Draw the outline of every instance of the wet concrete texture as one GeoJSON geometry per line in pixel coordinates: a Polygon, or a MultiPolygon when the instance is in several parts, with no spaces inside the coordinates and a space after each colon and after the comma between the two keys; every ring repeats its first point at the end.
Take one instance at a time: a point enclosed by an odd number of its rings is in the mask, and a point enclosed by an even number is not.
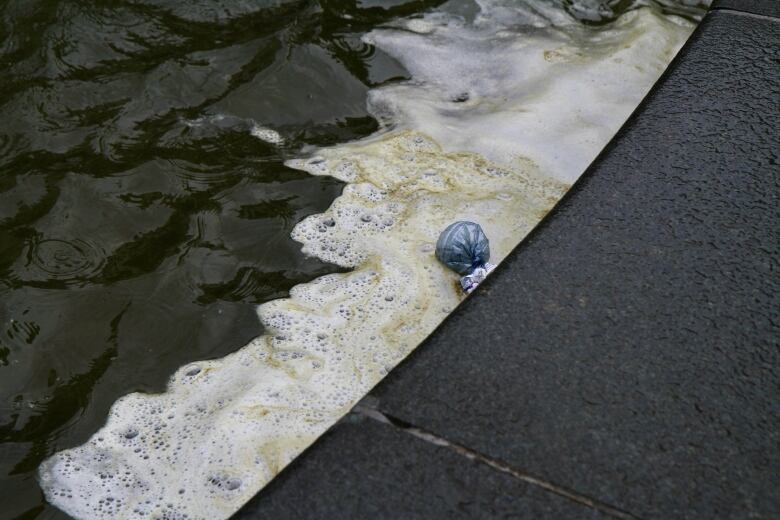
{"type": "Polygon", "coordinates": [[[599,511],[573,501],[464,456],[455,450],[417,438],[390,424],[384,424],[359,414],[352,414],[317,442],[306,455],[298,459],[234,517],[238,519],[261,518],[402,518],[406,519],[453,518],[573,517],[598,519],[608,517],[599,511]]]}

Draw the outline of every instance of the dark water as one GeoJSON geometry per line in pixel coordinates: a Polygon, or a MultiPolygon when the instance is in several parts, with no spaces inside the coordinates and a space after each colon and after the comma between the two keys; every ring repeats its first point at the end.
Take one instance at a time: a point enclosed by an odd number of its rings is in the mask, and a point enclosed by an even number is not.
{"type": "MultiPolygon", "coordinates": [[[[48,518],[65,516],[45,504],[34,477],[38,464],[55,451],[82,443],[101,425],[112,402],[129,391],[161,391],[170,373],[188,361],[223,356],[261,333],[254,306],[285,295],[292,286],[336,269],[304,256],[288,235],[298,221],[329,206],[343,186],[332,179],[307,176],[282,164],[308,145],[325,145],[355,139],[375,131],[378,125],[365,111],[367,89],[406,76],[401,66],[359,39],[362,33],[389,20],[431,9],[444,0],[328,0],[310,1],[216,0],[192,2],[181,0],[0,0],[0,381],[0,518],[48,518]],[[269,144],[250,134],[254,124],[274,129],[284,137],[283,145],[269,144]]],[[[604,23],[637,2],[606,2],[603,16],[585,23],[604,23]]],[[[562,6],[577,14],[576,2],[560,0],[562,6]]]]}
{"type": "Polygon", "coordinates": [[[405,74],[398,65],[358,40],[365,28],[438,3],[418,2],[388,10],[361,10],[351,1],[306,2],[246,1],[194,2],[156,0],[134,1],[20,0],[2,2],[0,111],[0,518],[48,517],[56,511],[46,507],[34,477],[38,464],[54,451],[83,442],[103,422],[110,404],[129,391],[160,391],[174,369],[191,360],[223,356],[261,333],[254,305],[286,295],[290,287],[335,269],[303,256],[288,234],[305,215],[324,210],[341,191],[341,183],[288,169],[282,162],[306,145],[321,145],[358,138],[377,129],[365,109],[366,89],[405,74]],[[286,139],[283,147],[269,144],[249,134],[253,122],[276,130],[286,139]]]}

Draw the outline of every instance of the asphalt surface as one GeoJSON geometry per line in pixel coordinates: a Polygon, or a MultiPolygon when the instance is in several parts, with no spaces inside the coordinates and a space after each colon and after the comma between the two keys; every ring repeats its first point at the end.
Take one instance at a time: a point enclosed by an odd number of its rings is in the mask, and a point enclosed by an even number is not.
{"type": "Polygon", "coordinates": [[[695,518],[780,518],[780,199],[780,25],[775,2],[720,0],[643,104],[555,210],[454,313],[351,414],[300,457],[238,513],[235,518],[588,518],[592,517],[695,518]]]}

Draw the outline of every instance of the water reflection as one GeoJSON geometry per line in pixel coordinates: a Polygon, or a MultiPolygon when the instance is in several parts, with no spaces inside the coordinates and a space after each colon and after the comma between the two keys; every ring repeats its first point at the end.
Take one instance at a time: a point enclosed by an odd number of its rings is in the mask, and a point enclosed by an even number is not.
{"type": "Polygon", "coordinates": [[[303,256],[288,236],[294,224],[307,215],[324,210],[340,192],[342,183],[308,176],[284,167],[282,162],[306,145],[320,145],[358,138],[377,130],[364,108],[367,88],[405,74],[396,63],[363,44],[352,49],[364,27],[438,2],[420,2],[355,17],[355,24],[343,16],[360,10],[353,2],[201,2],[196,6],[175,2],[126,1],[122,2],[15,0],[2,2],[0,106],[0,416],[0,518],[60,516],[44,504],[33,474],[41,460],[55,451],[84,441],[105,419],[109,405],[132,390],[160,391],[171,372],[189,361],[221,356],[261,333],[253,305],[286,295],[290,287],[335,269],[303,256]],[[262,128],[284,139],[268,139],[262,128]]]}

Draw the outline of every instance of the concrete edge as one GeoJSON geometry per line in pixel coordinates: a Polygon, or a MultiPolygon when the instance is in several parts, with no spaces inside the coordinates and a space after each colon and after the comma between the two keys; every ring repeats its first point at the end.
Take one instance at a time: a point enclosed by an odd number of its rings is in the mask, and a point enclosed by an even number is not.
{"type": "Polygon", "coordinates": [[[776,18],[780,18],[780,1],[776,0],[714,0],[710,10],[728,10],[751,14],[776,18]]]}

